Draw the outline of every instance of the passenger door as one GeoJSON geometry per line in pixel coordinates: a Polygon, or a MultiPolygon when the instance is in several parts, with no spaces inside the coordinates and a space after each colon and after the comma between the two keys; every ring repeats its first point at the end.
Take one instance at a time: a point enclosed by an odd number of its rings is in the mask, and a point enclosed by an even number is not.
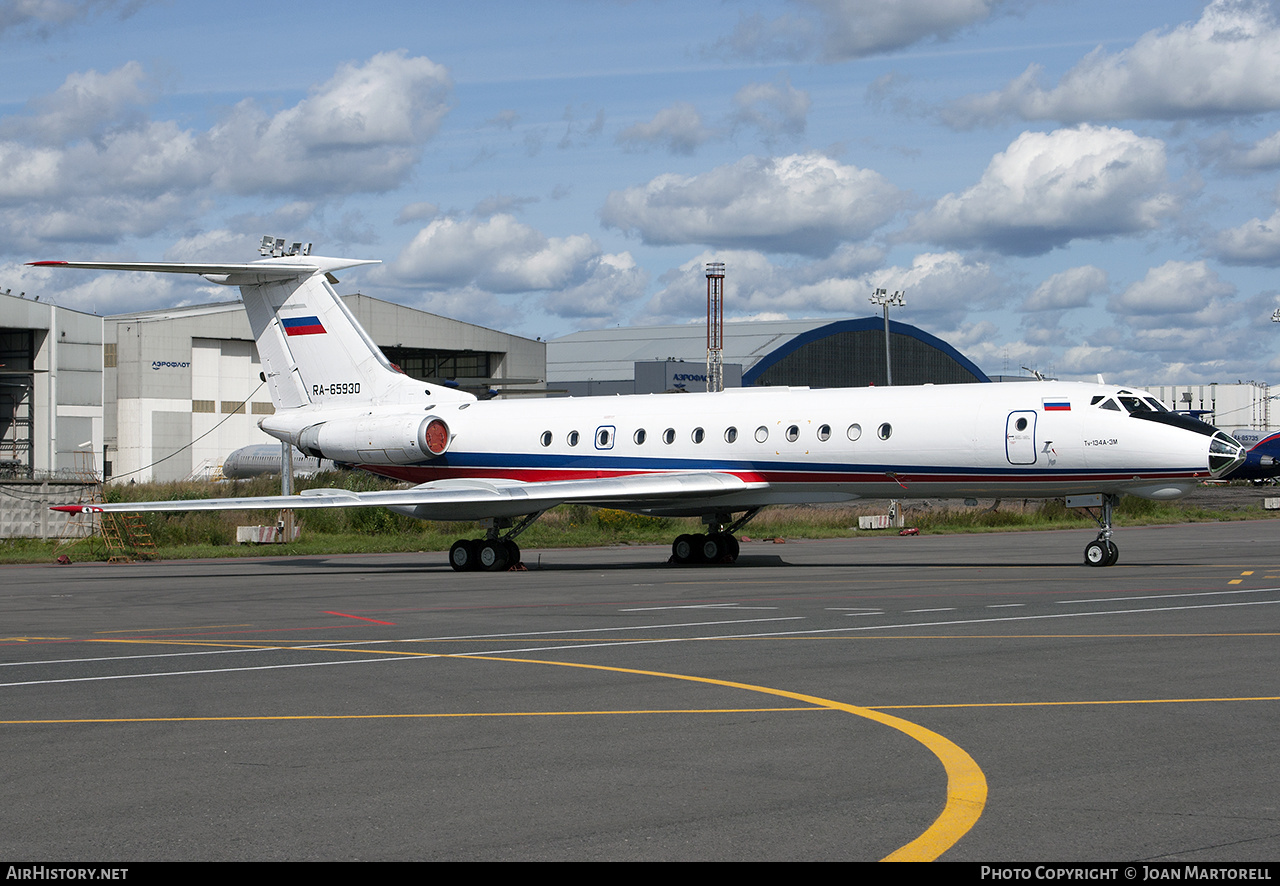
{"type": "Polygon", "coordinates": [[[1006,453],[1009,463],[1017,465],[1030,465],[1036,463],[1037,457],[1035,435],[1037,412],[1033,410],[1023,410],[1010,413],[1006,423],[1006,453]]]}

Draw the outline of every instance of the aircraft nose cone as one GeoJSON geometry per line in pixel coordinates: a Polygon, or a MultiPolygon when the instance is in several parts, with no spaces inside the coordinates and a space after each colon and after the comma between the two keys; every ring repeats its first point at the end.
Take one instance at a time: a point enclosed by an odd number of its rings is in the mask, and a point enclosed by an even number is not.
{"type": "Polygon", "coordinates": [[[1220,431],[1216,431],[1211,438],[1209,445],[1209,465],[1211,476],[1215,478],[1221,477],[1231,472],[1245,461],[1247,451],[1235,439],[1220,431]]]}

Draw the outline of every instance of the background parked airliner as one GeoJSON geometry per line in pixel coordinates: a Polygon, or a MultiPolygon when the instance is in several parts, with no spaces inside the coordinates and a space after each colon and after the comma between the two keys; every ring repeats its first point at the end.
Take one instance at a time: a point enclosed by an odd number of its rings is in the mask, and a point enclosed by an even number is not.
{"type": "Polygon", "coordinates": [[[1111,566],[1119,556],[1112,537],[1112,510],[1122,492],[1152,499],[1178,499],[1206,478],[1224,475],[1244,460],[1244,448],[1206,423],[1171,413],[1149,394],[1114,387],[1052,382],[835,389],[753,388],[683,396],[645,395],[520,401],[478,400],[468,393],[415,380],[393,368],[332,289],[333,271],[374,262],[313,256],[292,249],[290,254],[247,263],[35,262],[40,266],[197,274],[215,283],[239,286],[276,412],[260,421],[261,429],[312,457],[329,459],[416,484],[412,489],[366,493],[312,489],[302,495],[97,505],[88,510],[130,511],[381,506],[424,520],[487,520],[486,538],[457,540],[448,557],[454,569],[502,569],[520,560],[515,538],[548,508],[569,501],[657,515],[701,516],[708,532],[677,537],[672,547],[675,562],[732,562],[739,553],[734,533],[768,504],[848,502],[861,498],[928,498],[1096,496],[1100,532],[1084,551],[1086,564],[1111,566]]]}
{"type": "MultiPolygon", "coordinates": [[[[222,476],[229,479],[244,479],[282,472],[284,459],[281,446],[272,444],[256,444],[236,449],[225,458],[221,467],[222,476]]],[[[295,452],[292,459],[293,475],[298,476],[309,476],[319,472],[334,469],[334,464],[330,461],[303,455],[295,452]]]]}
{"type": "Polygon", "coordinates": [[[1226,479],[1237,480],[1248,480],[1256,484],[1274,482],[1280,475],[1280,433],[1276,433],[1251,429],[1239,429],[1228,432],[1234,439],[1247,449],[1245,461],[1228,475],[1226,479]]]}

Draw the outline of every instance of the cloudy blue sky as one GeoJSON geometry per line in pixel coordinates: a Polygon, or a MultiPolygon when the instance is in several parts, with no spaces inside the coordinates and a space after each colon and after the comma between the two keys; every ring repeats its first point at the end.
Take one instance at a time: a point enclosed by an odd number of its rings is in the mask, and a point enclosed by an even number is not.
{"type": "Polygon", "coordinates": [[[728,317],[866,317],[873,288],[906,289],[908,305],[894,314],[952,342],[991,374],[1031,366],[1062,377],[1154,384],[1276,379],[1280,372],[1280,284],[1280,4],[1258,0],[1127,2],[1083,0],[765,0],[731,3],[662,0],[278,5],[130,0],[0,0],[0,287],[103,313],[222,299],[228,292],[186,280],[26,269],[31,259],[251,259],[263,233],[314,242],[316,253],[385,260],[383,265],[348,274],[341,287],[533,337],[604,326],[698,321],[704,308],[704,261],[725,261],[728,317]]]}

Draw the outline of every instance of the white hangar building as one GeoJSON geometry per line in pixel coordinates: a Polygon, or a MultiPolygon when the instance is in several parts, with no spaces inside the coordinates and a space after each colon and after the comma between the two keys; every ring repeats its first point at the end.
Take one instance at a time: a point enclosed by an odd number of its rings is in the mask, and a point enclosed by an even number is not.
{"type": "Polygon", "coordinates": [[[104,438],[104,391],[102,366],[103,318],[4,292],[0,294],[0,538],[25,537],[56,537],[67,522],[64,515],[51,513],[49,505],[77,503],[95,477],[104,438]]]}
{"type": "Polygon", "coordinates": [[[0,475],[19,478],[72,474],[85,469],[84,455],[90,452],[101,454],[104,436],[104,393],[102,367],[103,318],[7,293],[0,293],[0,475]]]}
{"type": "MultiPolygon", "coordinates": [[[[260,376],[261,368],[247,318],[239,302],[142,312],[108,317],[105,321],[102,363],[105,368],[105,440],[109,477],[119,481],[178,480],[213,468],[240,446],[278,442],[258,429],[257,421],[274,410],[260,376]]],[[[342,296],[342,301],[391,361],[415,378],[455,381],[466,390],[484,392],[506,379],[541,382],[545,377],[545,344],[358,294],[342,296]]]]}

